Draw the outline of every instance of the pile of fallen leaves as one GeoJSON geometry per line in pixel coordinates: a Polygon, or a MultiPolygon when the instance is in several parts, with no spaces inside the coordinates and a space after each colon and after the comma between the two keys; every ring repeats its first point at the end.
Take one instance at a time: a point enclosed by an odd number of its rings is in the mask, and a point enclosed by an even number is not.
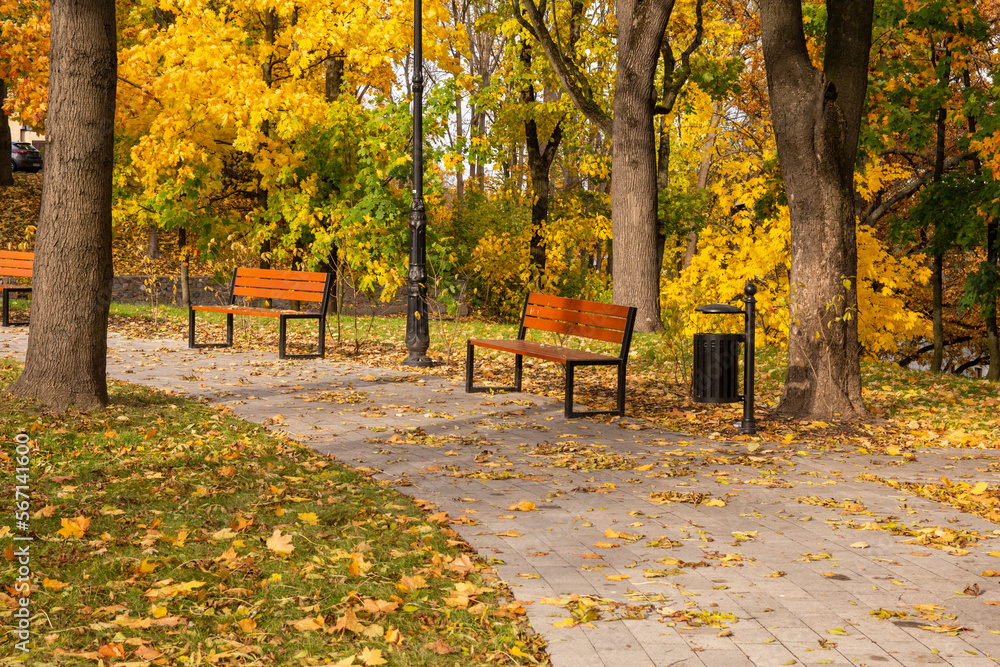
{"type": "MultiPolygon", "coordinates": [[[[105,412],[50,415],[7,395],[0,418],[0,480],[4,514],[14,516],[15,484],[29,504],[24,525],[2,526],[3,562],[10,572],[19,564],[14,545],[30,544],[31,653],[26,664],[216,664],[221,665],[546,664],[539,639],[525,632],[523,607],[507,599],[488,566],[471,557],[448,523],[448,515],[419,500],[415,502],[292,441],[273,436],[222,411],[142,387],[112,383],[112,405],[105,412]],[[16,459],[14,441],[19,432],[29,437],[29,465],[16,459]],[[30,542],[12,541],[13,536],[32,537],[30,542]]],[[[15,647],[20,591],[9,577],[0,597],[0,664],[16,664],[23,656],[15,647]]],[[[9,361],[0,361],[0,387],[20,370],[9,361]]]]}

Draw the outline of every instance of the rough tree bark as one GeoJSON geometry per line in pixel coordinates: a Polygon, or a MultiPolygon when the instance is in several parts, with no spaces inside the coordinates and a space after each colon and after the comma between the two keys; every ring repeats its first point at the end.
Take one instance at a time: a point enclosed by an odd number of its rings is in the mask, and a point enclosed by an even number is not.
{"type": "Polygon", "coordinates": [[[762,37],[774,131],[791,217],[791,286],[789,352],[786,380],[778,413],[795,417],[864,416],[860,374],[860,350],[857,323],[857,261],[854,170],[862,112],[865,100],[874,6],[874,0],[829,0],[823,71],[812,65],[804,36],[801,0],[761,0],[762,37]]]}
{"type": "Polygon", "coordinates": [[[46,168],[36,240],[30,334],[23,373],[9,390],[17,396],[34,398],[59,411],[73,404],[84,410],[107,405],[106,340],[112,281],[111,218],[113,148],[117,62],[114,0],[55,0],[51,7],[51,35],[46,168]]]}
{"type": "MultiPolygon", "coordinates": [[[[537,121],[532,114],[524,122],[527,158],[531,178],[533,202],[531,224],[532,235],[529,244],[530,263],[534,271],[536,282],[536,289],[541,287],[546,263],[546,248],[544,240],[544,228],[548,213],[551,189],[550,170],[562,137],[562,120],[557,123],[544,147],[540,143],[537,121]]],[[[520,59],[527,73],[531,71],[533,57],[532,44],[529,40],[523,40],[521,44],[520,59]]],[[[537,100],[535,86],[529,81],[521,91],[521,100],[527,107],[534,107],[537,100]]]]}
{"type": "Polygon", "coordinates": [[[8,118],[3,109],[3,103],[7,95],[7,89],[5,80],[0,80],[0,156],[4,156],[0,161],[0,187],[11,186],[14,184],[11,161],[6,156],[10,156],[12,139],[8,122],[8,118]]]}
{"type": "Polygon", "coordinates": [[[661,330],[659,289],[662,254],[657,258],[659,223],[657,213],[657,146],[654,116],[669,112],[690,75],[690,56],[700,46],[703,32],[702,18],[703,0],[696,1],[695,38],[677,62],[665,37],[675,0],[617,0],[618,40],[616,79],[612,114],[608,114],[596,101],[585,72],[569,53],[563,51],[544,23],[543,14],[533,0],[522,0],[527,20],[519,17],[521,23],[539,43],[563,88],[581,112],[612,139],[612,249],[615,257],[613,277],[613,301],[637,307],[636,330],[646,332],[661,330]],[[667,70],[662,91],[663,99],[658,102],[654,81],[661,53],[667,70]]]}

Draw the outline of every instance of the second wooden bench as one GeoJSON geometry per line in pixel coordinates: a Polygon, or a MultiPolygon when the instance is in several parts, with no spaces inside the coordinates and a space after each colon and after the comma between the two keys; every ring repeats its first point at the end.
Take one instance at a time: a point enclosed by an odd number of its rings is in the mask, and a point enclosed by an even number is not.
{"type": "MultiPolygon", "coordinates": [[[[22,251],[0,251],[0,278],[31,278],[32,274],[33,260],[34,253],[22,251]]],[[[2,300],[2,326],[27,325],[28,321],[11,323],[9,315],[10,301],[10,296],[14,294],[29,294],[33,291],[30,286],[15,284],[0,284],[0,292],[2,300]]]]}
{"type": "Polygon", "coordinates": [[[564,413],[567,418],[603,414],[624,415],[626,367],[637,308],[531,293],[526,298],[517,340],[485,340],[471,339],[467,341],[466,378],[466,392],[479,392],[495,390],[521,391],[522,366],[523,356],[529,356],[563,364],[565,368],[565,386],[564,413]],[[617,410],[573,411],[574,372],[577,366],[615,365],[618,371],[617,394],[617,410]],[[474,347],[488,348],[515,354],[514,387],[495,387],[477,386],[473,385],[474,347]],[[614,356],[526,340],[528,329],[613,343],[619,346],[618,356],[614,356]]]}
{"type": "Polygon", "coordinates": [[[189,307],[189,348],[231,347],[233,339],[233,315],[243,315],[279,318],[279,359],[298,358],[325,358],[325,322],[332,277],[330,273],[248,268],[238,268],[234,271],[228,305],[194,305],[189,307]],[[292,319],[318,319],[318,353],[312,354],[286,354],[286,322],[292,319]],[[227,317],[227,343],[195,343],[195,311],[202,311],[224,313],[227,317]],[[287,300],[319,304],[317,310],[302,311],[264,307],[254,307],[236,304],[236,297],[287,300]]]}

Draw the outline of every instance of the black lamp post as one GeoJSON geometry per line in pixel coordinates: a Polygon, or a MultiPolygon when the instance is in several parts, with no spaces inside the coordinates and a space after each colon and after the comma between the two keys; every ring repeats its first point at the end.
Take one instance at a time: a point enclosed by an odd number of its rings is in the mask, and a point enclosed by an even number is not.
{"type": "Polygon", "coordinates": [[[422,98],[423,90],[422,53],[422,0],[414,0],[414,65],[412,85],[413,94],[413,194],[409,218],[410,244],[408,280],[408,299],[407,322],[405,341],[409,354],[403,363],[409,366],[427,367],[434,363],[426,354],[429,344],[429,331],[427,314],[426,263],[426,215],[423,194],[423,138],[422,123],[423,119],[422,98]]]}

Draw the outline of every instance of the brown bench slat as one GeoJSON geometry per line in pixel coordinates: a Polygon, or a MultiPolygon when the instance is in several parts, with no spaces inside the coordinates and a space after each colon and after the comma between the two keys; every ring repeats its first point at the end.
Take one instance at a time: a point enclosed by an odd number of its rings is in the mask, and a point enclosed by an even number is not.
{"type": "Polygon", "coordinates": [[[279,318],[282,314],[286,315],[298,314],[302,311],[285,310],[266,308],[262,308],[238,306],[192,306],[193,310],[201,311],[245,315],[279,318]]]}
{"type": "Polygon", "coordinates": [[[293,291],[294,290],[281,290],[254,288],[237,285],[233,291],[234,295],[255,298],[268,298],[288,300],[295,300],[313,302],[321,302],[325,301],[325,295],[322,293],[293,291]]]}
{"type": "Polygon", "coordinates": [[[548,331],[561,334],[589,338],[614,343],[621,343],[623,338],[623,332],[613,331],[591,327],[573,323],[560,322],[555,320],[541,319],[525,316],[523,320],[523,326],[531,329],[548,331]]]}
{"type": "Polygon", "coordinates": [[[620,331],[624,330],[627,323],[627,318],[616,317],[607,315],[591,313],[582,311],[553,308],[529,303],[526,314],[538,318],[577,323],[620,331]]]}
{"type": "Polygon", "coordinates": [[[630,307],[613,304],[609,304],[535,293],[531,293],[529,297],[529,304],[537,304],[545,306],[552,306],[565,309],[573,309],[586,312],[597,313],[627,319],[629,314],[630,307]]]}
{"type": "Polygon", "coordinates": [[[618,362],[618,357],[530,341],[520,340],[486,340],[472,339],[472,344],[479,347],[483,347],[535,357],[554,362],[563,363],[570,361],[597,361],[618,362]]]}
{"type": "Polygon", "coordinates": [[[246,278],[240,277],[237,281],[236,287],[263,288],[268,288],[284,290],[293,290],[313,293],[316,301],[321,301],[325,283],[321,283],[304,281],[282,280],[276,280],[260,278],[246,278]]]}
{"type": "Polygon", "coordinates": [[[0,276],[19,277],[23,277],[28,278],[32,277],[32,270],[29,263],[28,268],[10,266],[10,267],[5,266],[0,262],[0,276]]]}
{"type": "Polygon", "coordinates": [[[325,283],[328,273],[316,272],[246,268],[241,267],[238,271],[238,278],[243,277],[277,279],[317,282],[325,283]]]}

